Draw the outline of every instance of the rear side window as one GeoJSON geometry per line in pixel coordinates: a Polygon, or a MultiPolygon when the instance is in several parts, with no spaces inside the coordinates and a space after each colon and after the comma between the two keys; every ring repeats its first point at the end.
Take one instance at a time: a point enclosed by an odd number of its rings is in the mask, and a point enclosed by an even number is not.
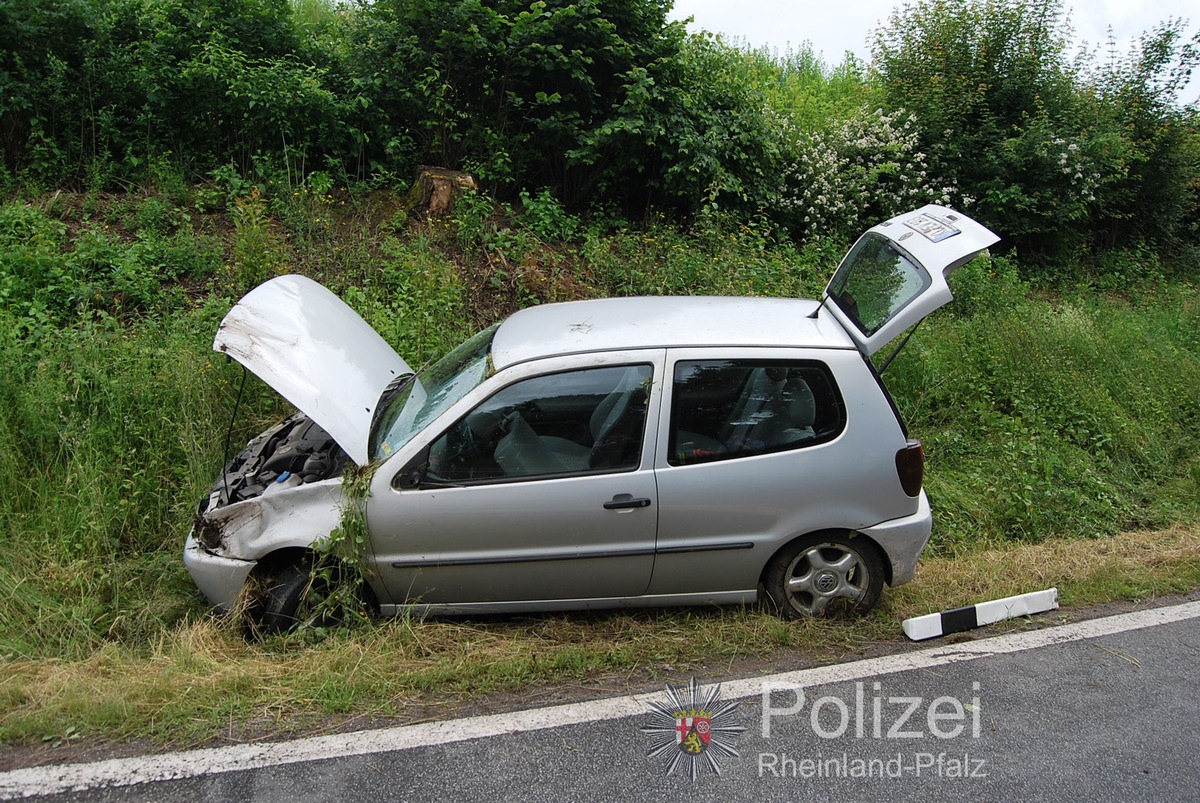
{"type": "Polygon", "coordinates": [[[797,449],[824,443],[836,437],[844,428],[846,417],[843,401],[826,364],[814,361],[712,360],[677,362],[673,382],[669,464],[677,466],[797,449]]]}

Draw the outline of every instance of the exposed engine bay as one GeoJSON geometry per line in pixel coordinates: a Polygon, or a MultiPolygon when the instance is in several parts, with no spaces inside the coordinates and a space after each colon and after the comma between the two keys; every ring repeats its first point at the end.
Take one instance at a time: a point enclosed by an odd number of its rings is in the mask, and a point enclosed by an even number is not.
{"type": "Polygon", "coordinates": [[[226,467],[212,485],[209,496],[200,503],[199,514],[231,504],[258,497],[265,492],[340,476],[349,460],[348,456],[326,431],[302,413],[296,413],[254,438],[226,467]]]}

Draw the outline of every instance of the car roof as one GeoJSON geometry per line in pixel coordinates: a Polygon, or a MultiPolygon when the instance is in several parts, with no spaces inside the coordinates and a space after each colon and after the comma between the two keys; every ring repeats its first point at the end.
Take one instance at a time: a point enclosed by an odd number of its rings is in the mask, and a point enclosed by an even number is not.
{"type": "Polygon", "coordinates": [[[831,315],[824,312],[811,318],[820,303],[809,299],[683,296],[612,298],[551,304],[532,307],[517,312],[501,324],[492,340],[491,357],[496,370],[529,360],[578,353],[632,349],[711,346],[743,347],[748,346],[829,348],[842,349],[855,348],[851,339],[831,315]]]}

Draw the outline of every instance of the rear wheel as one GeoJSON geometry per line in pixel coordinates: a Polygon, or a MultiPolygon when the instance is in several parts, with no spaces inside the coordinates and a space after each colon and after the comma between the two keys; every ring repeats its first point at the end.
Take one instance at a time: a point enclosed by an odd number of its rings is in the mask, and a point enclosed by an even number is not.
{"type": "Polygon", "coordinates": [[[791,619],[813,616],[861,615],[875,606],[882,592],[884,572],[878,549],[865,538],[836,534],[823,534],[798,541],[784,549],[772,559],[763,577],[764,588],[776,613],[791,619]]]}

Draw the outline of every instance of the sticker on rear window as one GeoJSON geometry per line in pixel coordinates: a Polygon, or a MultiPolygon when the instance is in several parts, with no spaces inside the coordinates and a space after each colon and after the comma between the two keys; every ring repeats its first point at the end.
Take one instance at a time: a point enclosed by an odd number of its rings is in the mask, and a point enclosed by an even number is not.
{"type": "Polygon", "coordinates": [[[921,214],[904,221],[904,225],[923,235],[932,242],[940,242],[960,233],[960,230],[941,220],[926,214],[921,214]]]}

